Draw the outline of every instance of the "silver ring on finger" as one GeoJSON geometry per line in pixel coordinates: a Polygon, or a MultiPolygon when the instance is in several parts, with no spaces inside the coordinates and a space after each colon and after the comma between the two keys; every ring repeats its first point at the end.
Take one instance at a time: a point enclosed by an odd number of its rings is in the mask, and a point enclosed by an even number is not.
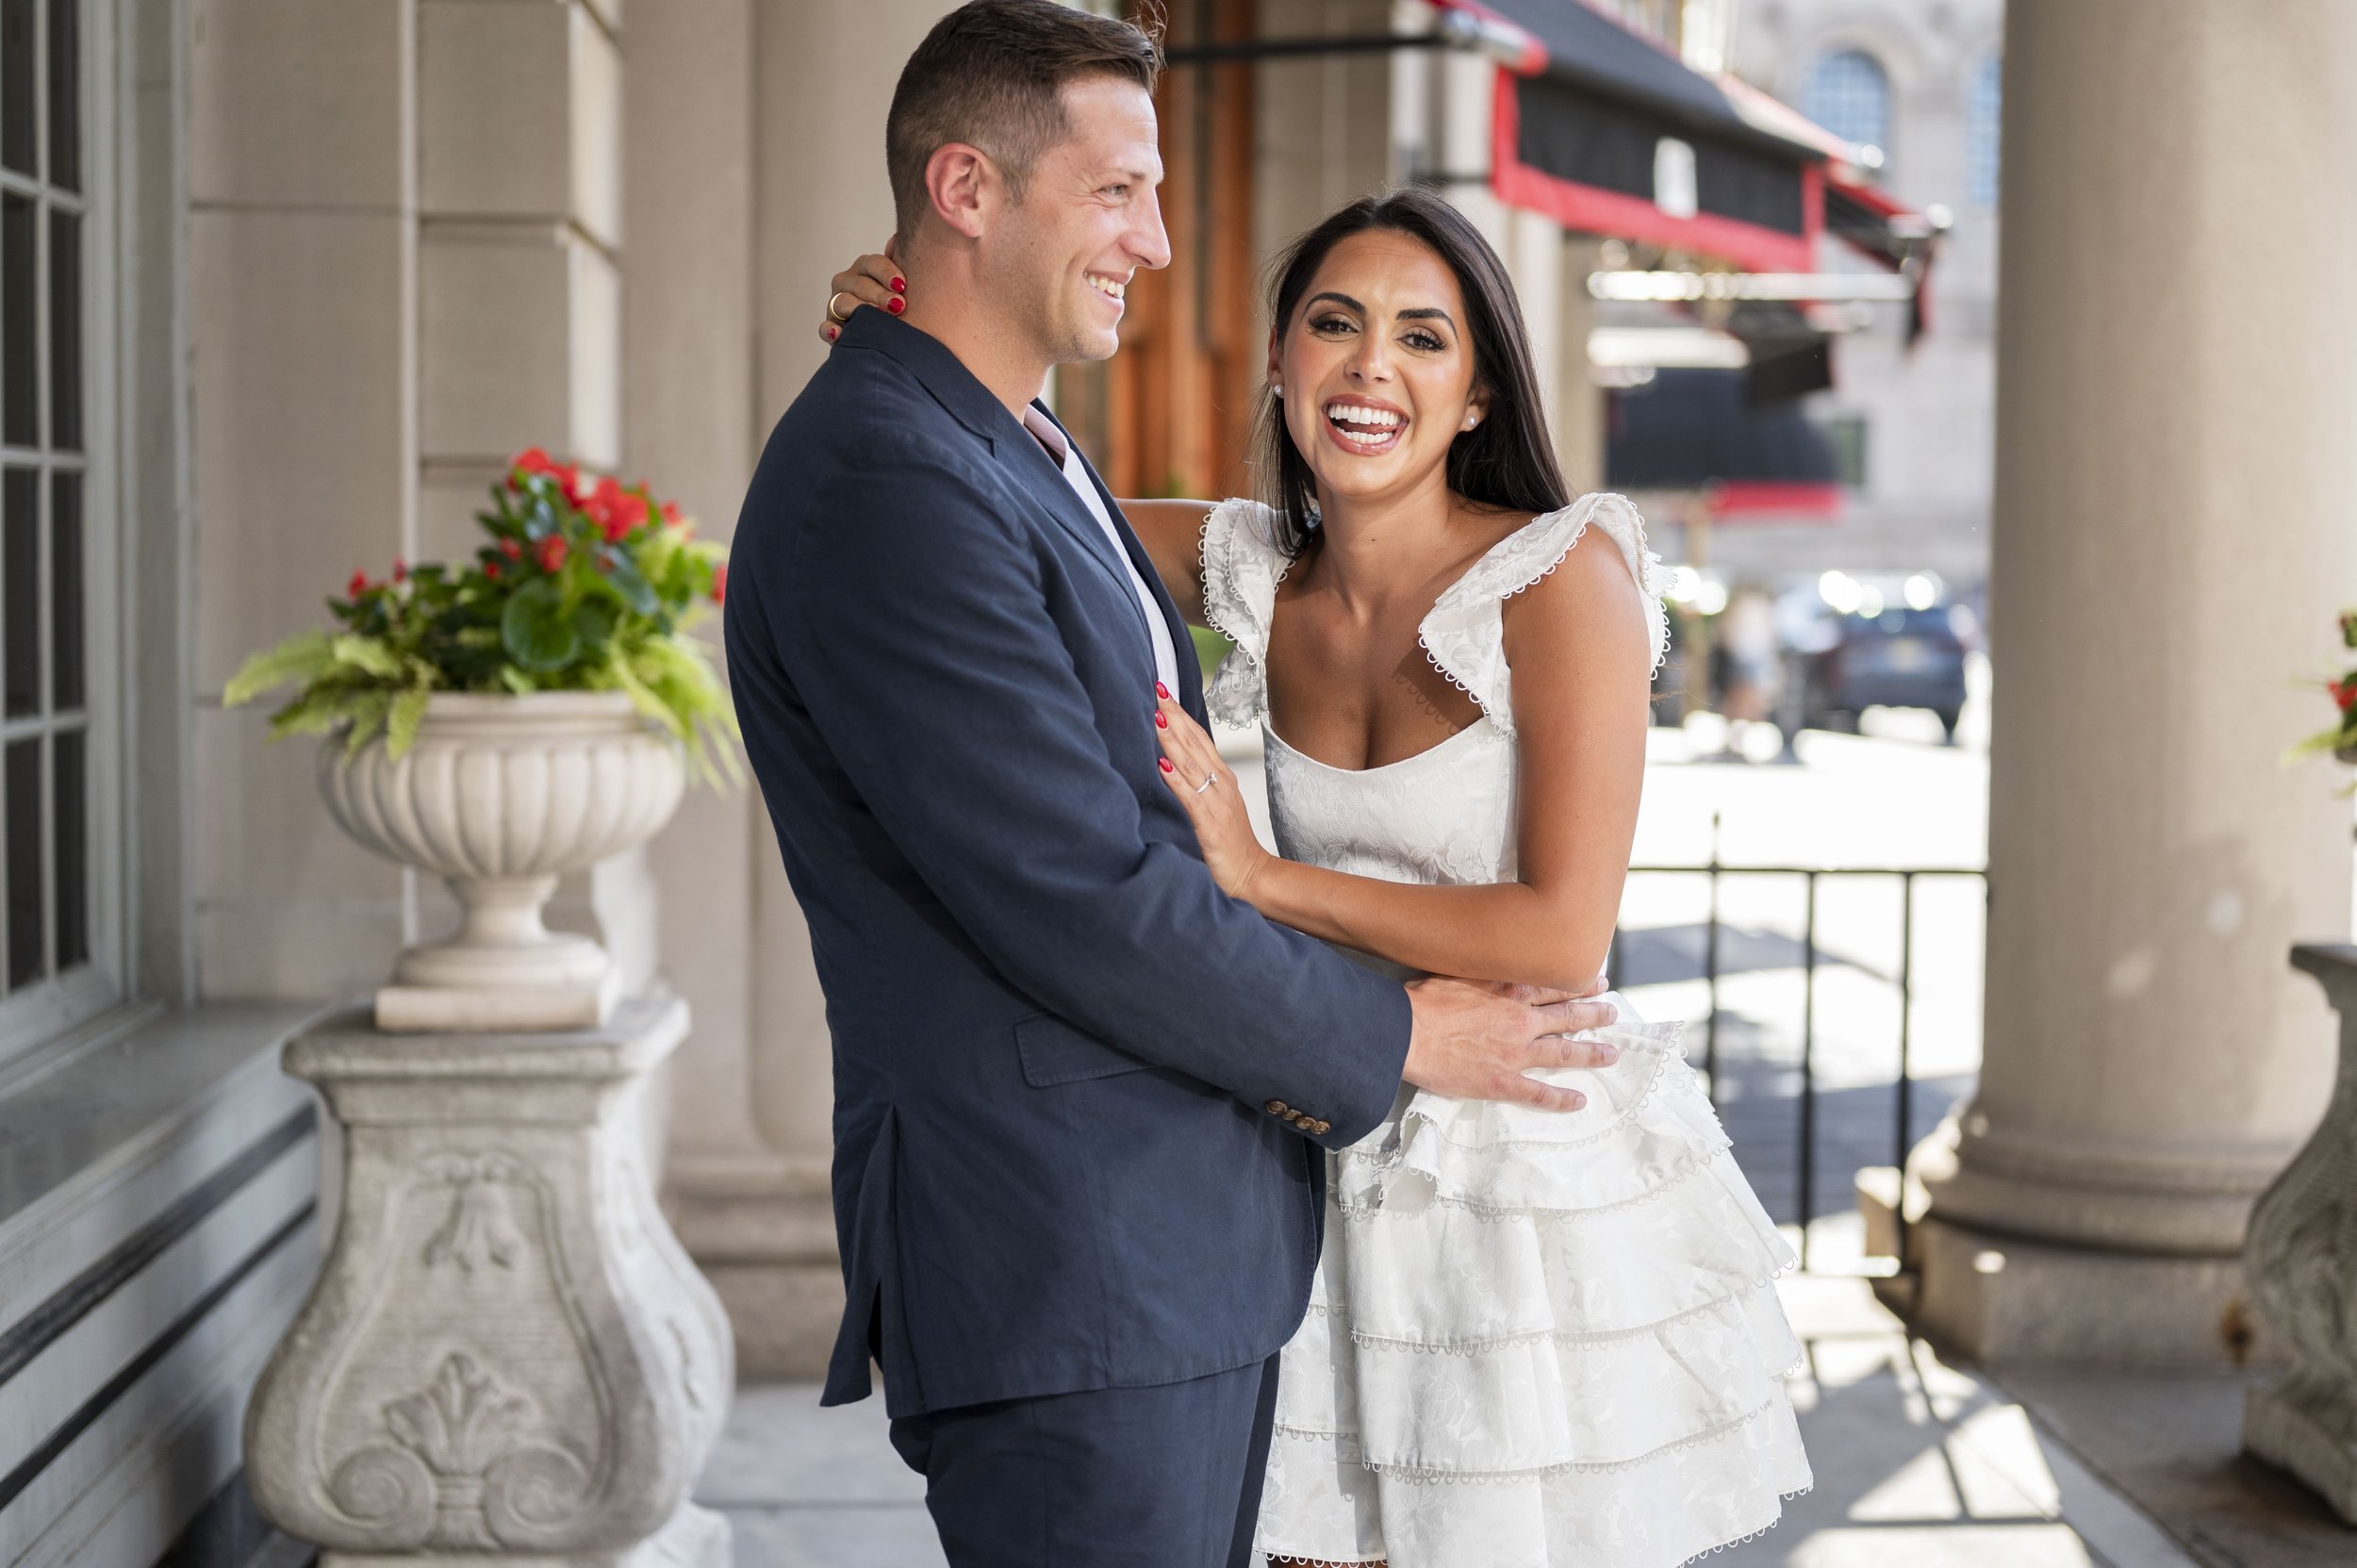
{"type": "Polygon", "coordinates": [[[1207,775],[1204,781],[1196,786],[1193,793],[1197,796],[1211,788],[1216,784],[1216,775],[1207,775]]]}
{"type": "MultiPolygon", "coordinates": [[[[849,312],[837,309],[837,302],[849,296],[844,290],[837,290],[830,296],[827,312],[831,320],[840,323],[848,322],[849,312]]],[[[852,309],[856,309],[860,302],[852,296],[852,309]]]]}

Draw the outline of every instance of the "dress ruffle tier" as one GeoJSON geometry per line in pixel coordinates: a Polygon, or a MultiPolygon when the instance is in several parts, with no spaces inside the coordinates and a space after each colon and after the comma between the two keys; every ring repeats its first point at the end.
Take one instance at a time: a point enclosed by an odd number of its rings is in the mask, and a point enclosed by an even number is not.
{"type": "Polygon", "coordinates": [[[1802,1357],[1772,1284],[1795,1261],[1728,1154],[1728,1140],[1684,1059],[1678,1026],[1626,1023],[1593,1032],[1622,1050],[1612,1067],[1540,1075],[1588,1095],[1587,1108],[1572,1116],[1410,1092],[1385,1127],[1333,1159],[1328,1237],[1303,1331],[1285,1348],[1260,1545],[1275,1561],[1393,1562],[1395,1568],[1669,1568],[1767,1528],[1811,1479],[1783,1381],[1802,1357]]]}

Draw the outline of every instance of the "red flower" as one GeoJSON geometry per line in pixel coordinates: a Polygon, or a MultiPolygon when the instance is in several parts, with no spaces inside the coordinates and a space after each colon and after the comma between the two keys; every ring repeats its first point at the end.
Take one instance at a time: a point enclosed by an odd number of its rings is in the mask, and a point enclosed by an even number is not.
{"type": "Polygon", "coordinates": [[[553,475],[560,471],[544,448],[535,446],[526,449],[517,454],[511,463],[508,483],[510,488],[520,489],[525,476],[553,475]]]}
{"type": "Polygon", "coordinates": [[[550,471],[558,479],[569,501],[576,506],[584,505],[588,493],[583,487],[577,466],[569,464],[552,467],[550,471]]]}
{"type": "Polygon", "coordinates": [[[714,564],[712,595],[716,603],[724,603],[727,573],[727,565],[724,561],[714,564]]]}
{"type": "Polygon", "coordinates": [[[486,580],[495,580],[501,575],[501,567],[499,562],[495,560],[483,562],[482,570],[486,580]]]}
{"type": "Polygon", "coordinates": [[[370,585],[364,571],[355,570],[347,586],[347,599],[356,600],[366,592],[370,585]]]}
{"type": "Polygon", "coordinates": [[[392,567],[391,581],[397,585],[407,581],[408,569],[404,558],[396,557],[392,567]]]}
{"type": "Polygon", "coordinates": [[[536,556],[540,569],[545,572],[553,574],[561,569],[567,559],[568,546],[562,536],[551,535],[540,539],[535,546],[536,556]]]}
{"type": "Polygon", "coordinates": [[[498,550],[511,561],[520,560],[522,550],[519,541],[512,537],[501,537],[498,541],[498,550]]]}
{"type": "Polygon", "coordinates": [[[2352,675],[2332,685],[2329,688],[2340,710],[2346,713],[2357,706],[2357,675],[2352,675]]]}
{"type": "Polygon", "coordinates": [[[583,507],[607,543],[618,543],[635,528],[645,521],[648,511],[647,500],[642,492],[627,490],[610,476],[601,480],[583,507]]]}
{"type": "Polygon", "coordinates": [[[661,505],[660,514],[666,522],[675,524],[683,522],[683,515],[677,501],[666,501],[661,505]]]}

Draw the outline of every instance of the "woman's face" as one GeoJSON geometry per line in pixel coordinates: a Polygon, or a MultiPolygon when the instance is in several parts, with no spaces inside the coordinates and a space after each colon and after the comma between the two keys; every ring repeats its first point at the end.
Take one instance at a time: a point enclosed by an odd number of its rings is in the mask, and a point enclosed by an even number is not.
{"type": "Polygon", "coordinates": [[[1293,319],[1272,343],[1271,379],[1281,390],[1286,423],[1323,496],[1366,500],[1414,488],[1442,470],[1450,445],[1482,412],[1461,292],[1451,268],[1423,241],[1393,230],[1368,230],[1344,238],[1327,254],[1306,289],[1293,319]]]}

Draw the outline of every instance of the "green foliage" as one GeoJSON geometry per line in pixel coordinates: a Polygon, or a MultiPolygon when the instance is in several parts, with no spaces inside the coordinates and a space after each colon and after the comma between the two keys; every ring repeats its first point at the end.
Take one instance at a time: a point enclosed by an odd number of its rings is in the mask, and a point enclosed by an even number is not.
{"type": "Polygon", "coordinates": [[[741,782],[734,716],[705,643],[688,634],[725,592],[725,553],[700,540],[673,506],[657,507],[645,485],[624,487],[609,477],[592,482],[536,448],[520,454],[477,520],[486,537],[469,562],[396,568],[386,582],[355,573],[343,598],[326,602],[336,628],[309,631],[248,659],[225,686],[223,702],[235,706],[287,686],[294,689],[271,720],[273,736],[346,732],[347,752],[355,752],[381,734],[394,758],[413,746],[432,694],[441,691],[523,695],[540,691],[615,690],[682,743],[700,780],[741,782]]]}
{"type": "MultiPolygon", "coordinates": [[[[2315,755],[2357,753],[2357,668],[2347,668],[2338,678],[2320,683],[2338,709],[2336,723],[2298,742],[2286,752],[2286,762],[2315,755]]],[[[2343,648],[2357,653],[2357,608],[2341,613],[2338,623],[2343,648]]]]}

